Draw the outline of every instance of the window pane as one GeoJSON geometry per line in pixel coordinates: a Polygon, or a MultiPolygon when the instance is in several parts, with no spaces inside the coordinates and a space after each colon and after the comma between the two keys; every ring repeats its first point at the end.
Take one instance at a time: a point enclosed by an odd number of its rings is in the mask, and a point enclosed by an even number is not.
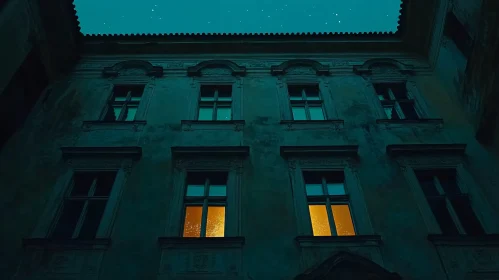
{"type": "Polygon", "coordinates": [[[344,183],[327,183],[327,187],[328,195],[343,195],[347,194],[345,192],[344,183]]]}
{"type": "Polygon", "coordinates": [[[199,110],[198,120],[213,120],[213,109],[210,107],[200,107],[199,110]]]}
{"type": "Polygon", "coordinates": [[[348,205],[331,205],[331,209],[333,213],[334,220],[336,229],[338,236],[342,236],[355,235],[355,232],[351,215],[350,210],[348,205]]]}
{"type": "Polygon", "coordinates": [[[119,117],[122,110],[122,106],[120,105],[114,105],[112,106],[113,112],[114,113],[112,119],[113,120],[118,120],[119,117]]]}
{"type": "Polygon", "coordinates": [[[141,98],[141,96],[132,96],[131,99],[132,102],[140,102],[141,98]]]}
{"type": "Polygon", "coordinates": [[[225,85],[223,86],[218,86],[218,101],[231,101],[232,90],[232,86],[230,85],[225,85]]]}
{"type": "Polygon", "coordinates": [[[320,100],[319,91],[318,85],[308,85],[303,89],[305,89],[307,100],[320,100]]]}
{"type": "Polygon", "coordinates": [[[52,235],[53,238],[58,239],[64,239],[71,238],[80,217],[81,212],[85,201],[65,201],[63,207],[61,215],[59,219],[56,227],[52,235]]]}
{"type": "Polygon", "coordinates": [[[303,88],[301,86],[293,85],[288,85],[288,91],[290,99],[291,100],[303,100],[303,97],[302,92],[303,88]]]}
{"type": "Polygon", "coordinates": [[[324,195],[323,191],[322,184],[306,184],[306,192],[308,196],[319,195],[324,195]]]}
{"type": "Polygon", "coordinates": [[[323,120],[325,119],[322,107],[309,107],[309,109],[311,120],[323,120]]]}
{"type": "Polygon", "coordinates": [[[202,85],[201,88],[201,93],[200,97],[201,101],[214,101],[215,99],[215,93],[216,87],[211,85],[202,85]]]}
{"type": "Polygon", "coordinates": [[[434,171],[422,170],[417,170],[419,171],[415,171],[416,176],[423,191],[426,196],[436,196],[440,195],[440,194],[436,188],[434,178],[434,171]]]}
{"type": "Polygon", "coordinates": [[[114,99],[114,101],[121,102],[122,102],[126,101],[126,97],[124,96],[115,96],[114,99]]]}
{"type": "Polygon", "coordinates": [[[210,185],[209,190],[209,196],[226,196],[226,186],[224,185],[210,185]]]}
{"type": "Polygon", "coordinates": [[[456,171],[455,169],[445,169],[443,170],[439,170],[437,176],[442,187],[446,194],[459,194],[461,193],[459,188],[457,184],[456,171]]]}
{"type": "Polygon", "coordinates": [[[216,119],[218,120],[222,120],[226,121],[231,120],[231,108],[229,107],[218,107],[217,110],[217,114],[216,119]]]}
{"type": "Polygon", "coordinates": [[[94,195],[95,196],[109,196],[116,177],[116,172],[98,172],[97,175],[96,189],[94,195]]]}
{"type": "Polygon", "coordinates": [[[74,184],[72,188],[70,196],[87,196],[93,182],[96,177],[96,173],[94,172],[76,172],[73,176],[73,182],[74,184]]]}
{"type": "Polygon", "coordinates": [[[406,119],[413,120],[419,119],[419,117],[417,113],[414,108],[414,104],[409,102],[400,102],[399,105],[401,107],[402,111],[404,114],[406,119]]]}
{"type": "Polygon", "coordinates": [[[392,92],[395,97],[395,99],[399,100],[404,99],[408,99],[406,86],[405,83],[395,83],[389,85],[392,92]]]}
{"type": "Polygon", "coordinates": [[[225,206],[209,206],[208,208],[206,228],[206,237],[224,237],[225,219],[225,206]]]}
{"type": "Polygon", "coordinates": [[[467,234],[472,235],[484,235],[484,230],[480,222],[476,216],[470,204],[469,198],[466,196],[458,196],[452,198],[451,201],[454,210],[459,218],[460,222],[467,234]]]}
{"type": "Polygon", "coordinates": [[[201,235],[201,228],[202,210],[202,206],[186,206],[185,213],[185,217],[183,233],[183,237],[200,237],[201,235]]]}
{"type": "Polygon", "coordinates": [[[456,226],[453,221],[449,212],[447,208],[445,199],[429,199],[428,202],[437,221],[443,234],[450,235],[460,234],[459,233],[456,226]]]}
{"type": "Polygon", "coordinates": [[[204,190],[205,186],[203,185],[188,185],[187,187],[186,196],[204,196],[204,190]]]}
{"type": "Polygon", "coordinates": [[[97,201],[90,201],[87,208],[87,212],[85,216],[83,224],[79,234],[78,238],[85,239],[91,239],[95,238],[102,216],[104,212],[107,200],[101,200],[97,201]]]}
{"type": "Polygon", "coordinates": [[[391,119],[396,120],[400,119],[395,109],[395,107],[391,106],[385,106],[384,109],[388,119],[391,119]]]}
{"type": "Polygon", "coordinates": [[[126,121],[132,121],[136,118],[135,117],[137,111],[137,107],[135,106],[128,106],[126,110],[126,115],[124,119],[126,121]]]}
{"type": "Polygon", "coordinates": [[[331,232],[329,224],[328,217],[325,205],[309,205],[309,209],[312,226],[314,236],[331,236],[331,232]]]}
{"type": "Polygon", "coordinates": [[[389,100],[391,99],[388,93],[389,88],[388,85],[389,84],[375,84],[373,85],[378,96],[378,99],[381,100],[389,100]]]}
{"type": "Polygon", "coordinates": [[[305,112],[305,108],[303,107],[292,107],[293,119],[296,120],[307,120],[305,112]]]}

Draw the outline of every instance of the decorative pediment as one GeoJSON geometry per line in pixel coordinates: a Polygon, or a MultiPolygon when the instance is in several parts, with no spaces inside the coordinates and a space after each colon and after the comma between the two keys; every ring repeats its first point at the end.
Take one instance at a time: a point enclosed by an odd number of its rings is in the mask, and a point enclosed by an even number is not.
{"type": "MultiPolygon", "coordinates": [[[[210,60],[201,62],[194,66],[188,67],[187,72],[188,76],[201,76],[205,74],[204,69],[228,69],[233,76],[244,76],[246,73],[246,67],[240,66],[233,62],[228,60],[210,60]]],[[[212,72],[214,70],[208,70],[212,72]]],[[[220,71],[222,70],[217,70],[220,71]]]]}
{"type": "Polygon", "coordinates": [[[374,75],[403,75],[412,74],[414,70],[412,65],[407,65],[393,59],[381,58],[368,60],[362,65],[360,66],[354,66],[353,70],[356,74],[363,75],[361,74],[374,75]]]}
{"type": "Polygon", "coordinates": [[[434,155],[443,156],[445,155],[450,156],[462,156],[465,154],[466,144],[404,144],[400,145],[387,145],[386,150],[387,154],[394,157],[401,156],[436,156],[434,155]]]}
{"type": "Polygon", "coordinates": [[[196,146],[176,146],[171,148],[171,150],[173,157],[187,157],[191,156],[198,157],[209,157],[214,156],[218,157],[223,156],[228,156],[245,157],[249,155],[249,146],[196,146]]]}
{"type": "Polygon", "coordinates": [[[154,66],[150,63],[146,61],[142,60],[129,60],[117,63],[111,67],[105,67],[103,70],[103,77],[130,76],[140,76],[144,75],[149,76],[159,77],[163,76],[163,67],[159,66],[154,66]]]}
{"type": "Polygon", "coordinates": [[[130,146],[132,147],[61,147],[62,155],[65,160],[71,159],[82,158],[124,158],[139,159],[142,154],[142,147],[130,146]]]}
{"type": "MultiPolygon", "coordinates": [[[[329,67],[318,62],[314,60],[306,59],[296,59],[292,60],[289,60],[280,64],[276,66],[271,66],[271,75],[282,75],[291,73],[296,72],[296,69],[302,69],[298,71],[303,71],[304,67],[310,69],[315,72],[316,75],[330,75],[329,67]]],[[[313,71],[308,73],[314,73],[313,71]]]]}
{"type": "Polygon", "coordinates": [[[286,157],[301,157],[305,156],[310,157],[336,157],[340,156],[347,157],[357,157],[358,153],[358,145],[342,145],[340,146],[281,146],[280,149],[281,156],[286,157]]]}
{"type": "Polygon", "coordinates": [[[309,269],[302,274],[298,275],[294,280],[365,280],[402,280],[401,276],[395,273],[390,272],[372,261],[368,259],[352,253],[346,252],[339,252],[318,265],[309,269]]]}

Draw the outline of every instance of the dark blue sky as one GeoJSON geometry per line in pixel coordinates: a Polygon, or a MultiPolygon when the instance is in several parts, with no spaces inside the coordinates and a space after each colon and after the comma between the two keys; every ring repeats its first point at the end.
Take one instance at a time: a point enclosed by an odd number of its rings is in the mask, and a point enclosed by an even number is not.
{"type": "Polygon", "coordinates": [[[83,34],[124,34],[147,33],[228,33],[333,32],[375,32],[396,31],[400,8],[401,0],[260,0],[243,1],[225,0],[190,0],[170,1],[148,0],[74,0],[83,34]]]}

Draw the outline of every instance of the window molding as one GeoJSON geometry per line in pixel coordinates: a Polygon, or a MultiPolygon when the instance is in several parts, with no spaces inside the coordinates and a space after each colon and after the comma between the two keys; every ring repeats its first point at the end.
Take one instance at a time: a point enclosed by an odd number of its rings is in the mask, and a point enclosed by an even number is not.
{"type": "MultiPolygon", "coordinates": [[[[191,123],[198,122],[197,124],[211,127],[211,124],[198,121],[199,103],[201,91],[201,87],[206,85],[230,85],[232,88],[232,102],[231,106],[232,112],[232,117],[231,121],[238,121],[243,119],[243,80],[242,75],[234,75],[239,72],[227,72],[227,67],[221,67],[217,64],[209,65],[210,66],[205,65],[197,71],[205,75],[198,74],[192,75],[191,88],[192,89],[190,97],[188,119],[191,123]]],[[[215,121],[218,123],[225,123],[228,121],[215,121]]]]}
{"type": "Polygon", "coordinates": [[[383,125],[398,124],[402,123],[405,124],[433,125],[436,123],[438,128],[444,121],[431,110],[428,104],[421,94],[414,78],[414,66],[405,64],[393,59],[378,58],[376,59],[367,60],[364,64],[353,67],[354,73],[363,77],[367,82],[367,97],[375,109],[375,115],[378,123],[383,125]],[[408,100],[414,100],[414,108],[420,118],[417,120],[396,120],[388,119],[382,105],[377,96],[374,84],[380,84],[383,83],[404,83],[406,90],[408,100]]]}
{"type": "Polygon", "coordinates": [[[102,73],[103,77],[118,77],[122,75],[134,75],[141,74],[147,76],[158,77],[162,77],[164,72],[162,66],[153,66],[150,62],[142,60],[128,60],[117,63],[110,67],[104,67],[102,73]]]}
{"type": "Polygon", "coordinates": [[[69,185],[75,172],[82,171],[117,171],[116,177],[98,228],[95,239],[106,239],[110,236],[123,191],[127,178],[131,172],[131,169],[134,162],[140,159],[142,152],[140,147],[61,147],[62,157],[66,165],[65,171],[59,177],[56,182],[51,193],[45,208],[30,238],[43,239],[50,239],[49,235],[55,224],[56,220],[55,218],[58,214],[69,185]]]}
{"type": "Polygon", "coordinates": [[[479,186],[474,180],[472,175],[466,170],[465,163],[465,144],[437,144],[433,145],[423,144],[409,144],[405,145],[387,145],[386,150],[388,155],[395,159],[401,170],[418,207],[430,235],[441,235],[442,231],[434,215],[420,186],[414,170],[427,169],[425,170],[451,168],[456,170],[456,180],[461,192],[469,197],[471,206],[482,226],[486,234],[495,233],[499,230],[497,223],[489,217],[494,217],[494,213],[487,199],[479,186]]]}
{"type": "Polygon", "coordinates": [[[281,146],[281,156],[287,160],[288,164],[291,183],[291,187],[295,196],[294,202],[295,212],[297,218],[298,236],[313,236],[303,175],[303,171],[343,171],[345,179],[344,183],[346,191],[350,199],[350,209],[352,218],[356,231],[356,235],[372,235],[373,231],[372,226],[365,202],[363,191],[361,187],[357,169],[358,148],[355,144],[350,146],[303,146],[299,147],[293,146],[281,146]]]}
{"type": "Polygon", "coordinates": [[[230,70],[232,76],[246,76],[246,66],[241,66],[229,60],[206,60],[208,61],[203,61],[194,66],[192,66],[187,68],[187,75],[191,77],[196,76],[200,77],[203,75],[202,70],[209,68],[225,68],[230,70]]]}
{"type": "Polygon", "coordinates": [[[191,171],[224,171],[228,172],[227,192],[226,225],[224,237],[236,237],[240,235],[241,231],[241,213],[240,206],[242,182],[242,176],[244,161],[249,154],[249,146],[223,146],[221,147],[172,147],[171,149],[174,166],[174,170],[172,178],[173,190],[171,198],[172,202],[169,217],[169,224],[165,230],[164,236],[169,237],[180,237],[182,230],[182,215],[184,202],[185,184],[187,177],[187,173],[191,171]]]}
{"type": "MultiPolygon", "coordinates": [[[[288,85],[317,85],[319,89],[319,95],[321,99],[325,120],[329,120],[331,121],[338,120],[338,113],[335,106],[334,107],[335,102],[329,86],[329,82],[326,76],[329,76],[329,67],[313,60],[303,60],[299,59],[284,62],[279,65],[270,67],[272,75],[277,76],[276,84],[280,110],[281,114],[281,120],[286,121],[294,121],[292,115],[290,100],[288,90],[288,85]]],[[[325,124],[324,128],[328,128],[329,124],[325,124]]],[[[309,121],[313,123],[317,121],[309,121]]]]}

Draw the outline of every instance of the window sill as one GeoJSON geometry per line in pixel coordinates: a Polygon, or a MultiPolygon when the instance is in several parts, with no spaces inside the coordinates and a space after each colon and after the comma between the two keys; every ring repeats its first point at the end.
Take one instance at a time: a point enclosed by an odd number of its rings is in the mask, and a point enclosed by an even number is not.
{"type": "Polygon", "coordinates": [[[159,237],[158,242],[162,248],[178,248],[182,247],[203,248],[242,248],[245,242],[245,237],[225,237],[199,238],[171,237],[159,237]]]}
{"type": "Polygon", "coordinates": [[[344,125],[344,120],[336,119],[338,120],[319,120],[315,121],[307,120],[303,121],[293,120],[281,120],[280,124],[285,126],[287,130],[300,130],[329,129],[337,131],[343,129],[344,125]]]}
{"type": "Polygon", "coordinates": [[[83,131],[104,130],[131,130],[136,132],[141,131],[146,124],[146,120],[137,120],[135,121],[83,121],[83,131]]]}
{"type": "Polygon", "coordinates": [[[428,235],[428,240],[435,245],[448,246],[495,246],[499,245],[499,234],[487,234],[480,236],[458,235],[451,236],[447,235],[428,235]]]}
{"type": "Polygon", "coordinates": [[[405,119],[401,120],[383,119],[378,119],[377,118],[376,123],[384,126],[387,128],[403,128],[408,126],[425,127],[429,127],[442,128],[444,123],[443,119],[439,118],[437,119],[425,119],[409,120],[405,119]]]}
{"type": "Polygon", "coordinates": [[[188,120],[181,120],[182,131],[205,130],[230,130],[241,131],[245,124],[245,120],[216,121],[210,121],[188,120]]]}
{"type": "Polygon", "coordinates": [[[353,246],[380,246],[382,243],[381,236],[377,235],[357,235],[355,236],[297,236],[295,239],[301,247],[320,247],[326,245],[326,244],[334,246],[346,246],[344,247],[353,246]]]}
{"type": "Polygon", "coordinates": [[[107,238],[99,238],[86,240],[76,239],[58,240],[47,238],[24,238],[23,241],[23,248],[33,248],[56,249],[107,249],[111,244],[111,239],[107,238]]]}

